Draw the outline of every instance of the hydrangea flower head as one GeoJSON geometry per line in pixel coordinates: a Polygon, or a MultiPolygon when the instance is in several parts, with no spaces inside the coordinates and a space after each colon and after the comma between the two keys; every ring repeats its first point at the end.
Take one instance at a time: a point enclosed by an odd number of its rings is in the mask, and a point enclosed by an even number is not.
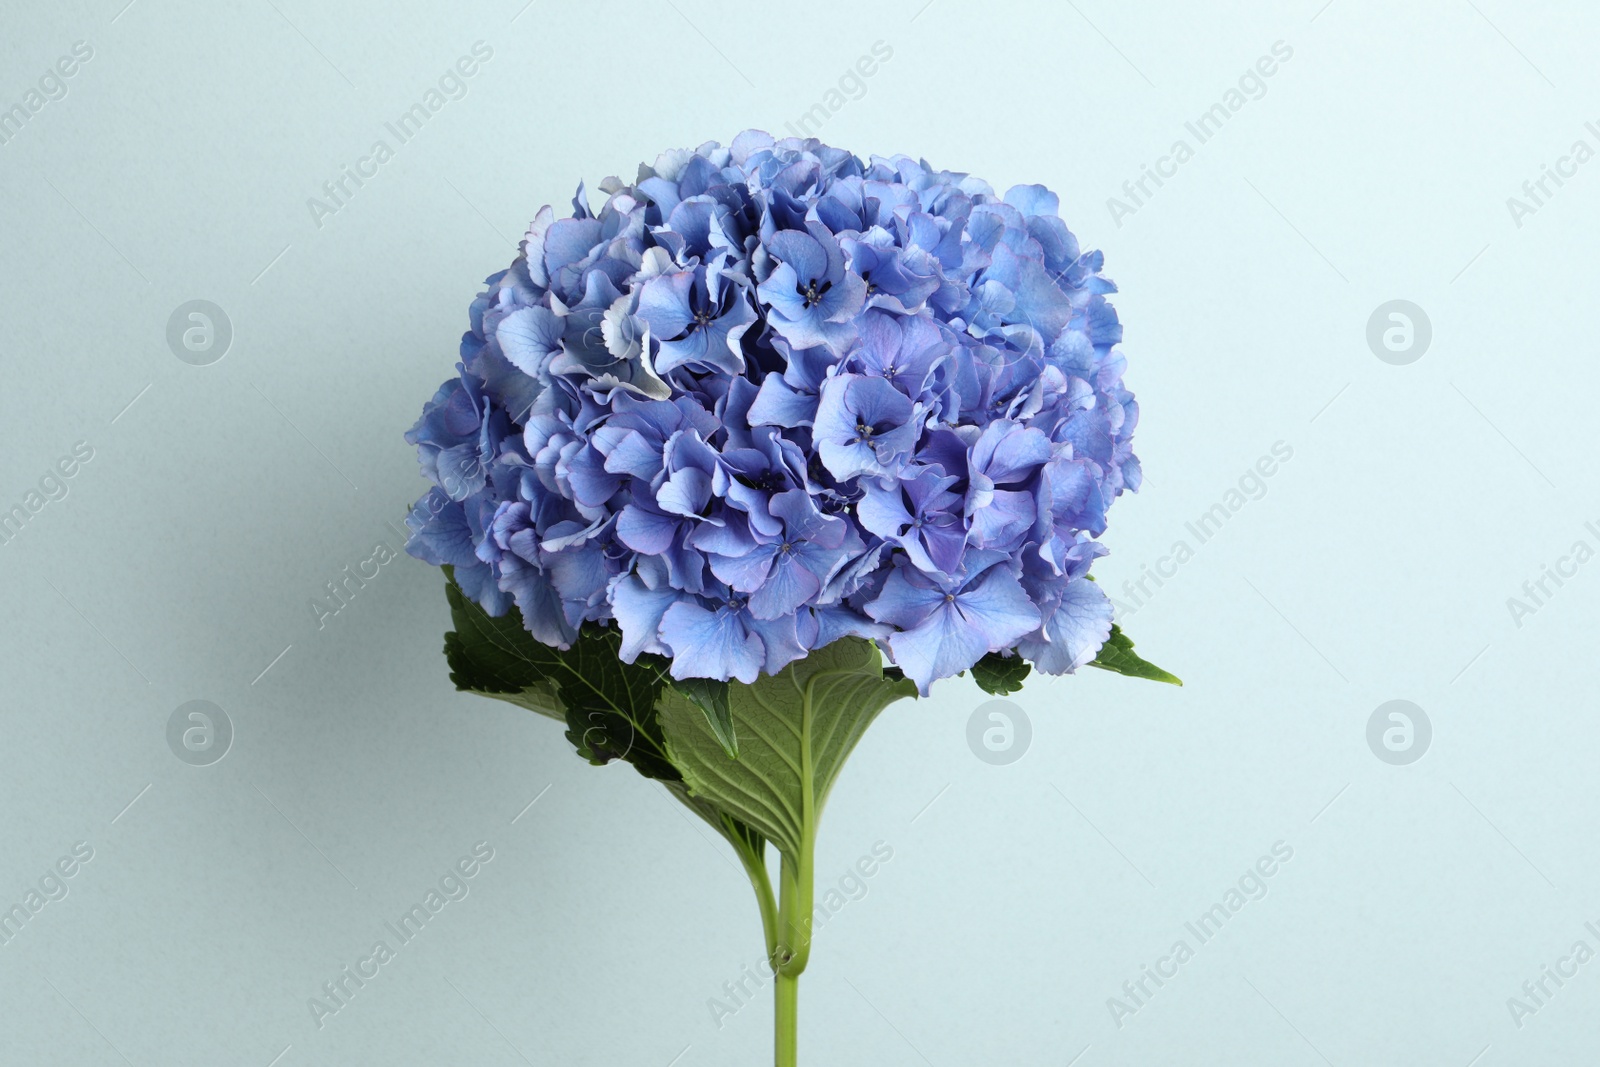
{"type": "Polygon", "coordinates": [[[586,623],[619,627],[626,660],[647,652],[670,657],[674,676],[753,681],[847,634],[874,640],[921,690],[993,653],[1021,655],[1047,673],[1066,673],[1092,660],[1110,633],[1113,607],[1088,576],[1112,500],[1141,481],[1130,441],[1139,409],[1122,382],[1121,333],[1099,252],[1084,252],[1057,214],[1058,198],[1040,185],[1018,186],[997,197],[986,183],[901,156],[863,160],[819,142],[746,131],[731,143],[664,154],[630,185],[607,178],[604,207],[591,213],[581,185],[568,219],[540,210],[510,268],[493,275],[472,306],[457,368],[408,434],[432,487],[411,512],[409,552],[430,563],[451,565],[462,591],[496,616],[515,604],[536,639],[565,649],[586,623]]]}

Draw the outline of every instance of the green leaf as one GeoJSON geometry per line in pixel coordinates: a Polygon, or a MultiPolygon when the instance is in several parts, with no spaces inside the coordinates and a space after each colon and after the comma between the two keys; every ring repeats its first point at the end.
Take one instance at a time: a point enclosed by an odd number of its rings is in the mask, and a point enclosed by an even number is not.
{"type": "Polygon", "coordinates": [[[692,795],[682,780],[662,783],[668,793],[709,824],[730,843],[744,868],[756,894],[761,916],[765,944],[770,959],[776,951],[778,935],[777,902],[773,893],[765,856],[766,841],[760,831],[741,822],[706,799],[692,795]]]}
{"type": "Polygon", "coordinates": [[[705,713],[708,724],[730,758],[738,758],[738,743],[729,702],[729,682],[712,679],[700,678],[677,679],[671,682],[673,688],[696,704],[705,713]]]}
{"type": "Polygon", "coordinates": [[[753,857],[758,865],[761,861],[766,843],[764,836],[756,829],[745,824],[704,798],[691,795],[685,783],[681,781],[662,782],[668,793],[709,824],[732,844],[741,857],[753,857]]]}
{"type": "Polygon", "coordinates": [[[567,737],[583,757],[596,765],[623,758],[647,777],[675,781],[682,777],[667,758],[655,706],[666,683],[665,662],[658,657],[641,655],[633,665],[620,661],[620,631],[592,623],[584,624],[571,648],[563,651],[539,642],[526,629],[514,604],[503,617],[492,617],[460,591],[447,567],[447,595],[456,629],[445,636],[445,651],[456,688],[508,701],[567,723],[567,737]]]}
{"type": "Polygon", "coordinates": [[[1182,686],[1182,681],[1174,675],[1143,659],[1134,652],[1134,643],[1113,623],[1110,636],[1090,665],[1131,677],[1142,678],[1182,686]]]}
{"type": "Polygon", "coordinates": [[[552,685],[520,649],[530,638],[515,607],[503,617],[491,617],[461,592],[453,577],[453,567],[442,567],[447,577],[446,593],[456,630],[445,634],[444,650],[450,670],[450,678],[459,690],[470,691],[508,701],[563,722],[567,717],[552,685]]]}
{"type": "Polygon", "coordinates": [[[971,669],[973,679],[978,686],[988,693],[1003,696],[1021,690],[1024,679],[1031,673],[1032,665],[1015,654],[1005,656],[991,651],[983,656],[971,669]]]}
{"type": "Polygon", "coordinates": [[[770,676],[763,676],[753,684],[729,683],[729,706],[741,746],[737,760],[730,758],[702,710],[689,699],[670,689],[663,694],[660,711],[668,756],[683,774],[684,783],[692,797],[705,801],[772,842],[788,857],[809,854],[809,842],[828,794],[848,754],[880,711],[894,700],[917,695],[913,682],[885,676],[881,655],[870,641],[845,637],[770,676]]]}

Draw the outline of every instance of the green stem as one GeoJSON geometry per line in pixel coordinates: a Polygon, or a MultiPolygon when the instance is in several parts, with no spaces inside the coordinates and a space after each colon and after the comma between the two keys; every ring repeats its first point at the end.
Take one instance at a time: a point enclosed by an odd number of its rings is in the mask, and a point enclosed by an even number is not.
{"type": "Polygon", "coordinates": [[[818,817],[812,742],[812,686],[808,684],[803,699],[800,732],[801,825],[799,856],[782,855],[778,917],[782,940],[773,957],[778,970],[775,976],[775,1067],[798,1067],[798,981],[808,964],[811,946],[814,902],[814,853],[818,817]]]}
{"type": "Polygon", "coordinates": [[[788,976],[781,973],[776,978],[775,1010],[776,1016],[776,1042],[775,1061],[776,1067],[797,1067],[798,1029],[798,976],[788,976]]]}
{"type": "Polygon", "coordinates": [[[766,864],[764,844],[751,844],[743,834],[735,833],[729,838],[735,842],[737,853],[757,896],[767,957],[774,967],[780,931],[780,919],[766,864]]]}
{"type": "Polygon", "coordinates": [[[797,864],[787,856],[783,857],[780,876],[779,922],[783,940],[773,956],[778,968],[775,975],[775,1062],[778,1067],[796,1067],[798,1043],[798,983],[809,959],[812,908],[811,850],[808,835],[802,863],[797,864]]]}

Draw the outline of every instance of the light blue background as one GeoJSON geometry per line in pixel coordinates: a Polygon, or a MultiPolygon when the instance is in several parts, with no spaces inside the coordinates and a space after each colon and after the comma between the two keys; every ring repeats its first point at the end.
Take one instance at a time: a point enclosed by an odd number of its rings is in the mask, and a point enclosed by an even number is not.
{"type": "Polygon", "coordinates": [[[1589,963],[1518,1029],[1506,1003],[1600,919],[1593,665],[1600,563],[1585,567],[1519,627],[1505,604],[1598,520],[1593,305],[1600,163],[1589,163],[1518,227],[1505,203],[1600,119],[1599,15],[1590,4],[1463,0],[1110,4],[611,2],[374,3],[6,0],[0,37],[0,108],[12,105],[80,39],[93,56],[0,152],[0,508],[19,502],[79,440],[95,455],[1,552],[0,903],[10,904],[79,840],[95,855],[0,954],[0,1063],[33,1065],[748,1065],[769,1055],[767,997],[717,1026],[706,1003],[761,952],[754,902],[728,851],[629,768],[590,769],[547,720],[451,689],[439,649],[448,618],[438,572],[401,558],[319,630],[309,602],[391,532],[422,487],[402,432],[452,365],[468,302],[541,206],[670,148],[796,120],[880,39],[894,55],[820,130],[831,143],[1059,189],[1065,218],[1118,282],[1147,486],[1115,507],[1101,579],[1114,591],[1157,560],[1279,440],[1294,456],[1126,622],[1143,652],[1186,678],[1182,691],[1101,674],[1033,681],[1014,699],[1032,719],[1033,744],[1020,763],[990,767],[967,749],[966,721],[985,696],[963,678],[883,716],[837,786],[819,843],[819,879],[832,882],[881,839],[895,855],[822,933],[802,990],[803,1061],[817,1065],[1540,1064],[1594,1060],[1600,962],[1589,963]],[[349,1005],[317,1029],[306,1003],[481,840],[495,858],[349,1005]],[[1106,1005],[1279,840],[1294,859],[1120,1029],[1106,1005]],[[481,39],[494,57],[334,215],[315,225],[306,204],[481,39]],[[1115,221],[1106,205],[1279,40],[1293,57],[1135,213],[1115,221]],[[193,698],[222,705],[237,733],[221,763],[185,766],[164,740],[168,715],[193,698]],[[1381,763],[1365,742],[1370,713],[1397,697],[1417,702],[1433,723],[1432,748],[1410,767],[1381,763]],[[167,348],[167,317],[192,298],[224,307],[235,335],[220,363],[191,367],[167,348]],[[1389,366],[1367,347],[1367,318],[1391,298],[1425,308],[1434,340],[1419,362],[1389,366]]]}

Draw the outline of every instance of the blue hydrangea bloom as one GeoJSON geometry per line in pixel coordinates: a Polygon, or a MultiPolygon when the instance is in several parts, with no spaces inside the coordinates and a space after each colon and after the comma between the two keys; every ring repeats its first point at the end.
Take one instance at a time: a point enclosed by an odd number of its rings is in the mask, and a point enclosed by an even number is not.
{"type": "Polygon", "coordinates": [[[432,487],[409,516],[411,555],[453,568],[462,590],[494,615],[515,604],[536,639],[566,648],[586,622],[620,627],[623,656],[668,655],[674,676],[753,680],[847,634],[873,639],[922,691],[992,652],[1022,655],[1046,673],[1067,673],[1091,660],[1109,635],[1112,606],[1089,577],[1112,500],[1141,481],[1130,443],[1139,409],[1122,382],[1121,333],[1099,252],[1082,252],[1045,187],[1019,186],[998,197],[983,181],[901,156],[863,160],[819,142],[746,131],[731,143],[666,153],[629,185],[607,178],[604,207],[593,214],[581,185],[569,219],[540,210],[515,259],[473,303],[457,369],[408,434],[432,487]]]}

